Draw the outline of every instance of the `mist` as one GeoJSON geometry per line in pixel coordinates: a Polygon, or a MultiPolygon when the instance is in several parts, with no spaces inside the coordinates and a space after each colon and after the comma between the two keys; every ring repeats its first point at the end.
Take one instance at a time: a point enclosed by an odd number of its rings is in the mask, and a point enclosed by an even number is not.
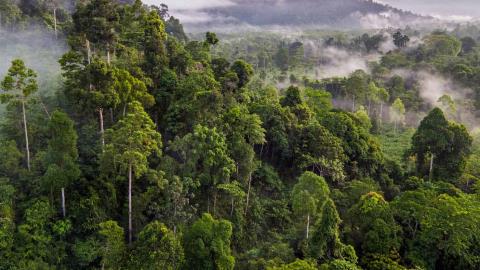
{"type": "Polygon", "coordinates": [[[56,39],[53,33],[47,30],[32,30],[17,32],[9,32],[0,29],[0,56],[0,79],[4,77],[11,63],[11,61],[18,58],[23,60],[28,67],[33,69],[38,75],[37,80],[39,84],[39,93],[43,95],[52,94],[60,85],[61,81],[59,59],[67,50],[67,44],[63,38],[56,39]]]}

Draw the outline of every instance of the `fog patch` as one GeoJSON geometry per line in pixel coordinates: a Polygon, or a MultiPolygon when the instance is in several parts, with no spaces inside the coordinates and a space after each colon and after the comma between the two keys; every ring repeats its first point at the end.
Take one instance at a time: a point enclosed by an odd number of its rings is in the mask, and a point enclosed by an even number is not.
{"type": "Polygon", "coordinates": [[[67,45],[63,39],[56,39],[53,33],[46,30],[44,31],[39,30],[25,31],[14,33],[6,31],[0,29],[0,78],[3,79],[7,72],[12,60],[19,58],[23,60],[28,67],[33,69],[38,75],[37,80],[39,84],[39,93],[46,94],[50,94],[59,87],[61,76],[60,64],[58,62],[59,58],[67,51],[67,45]]]}

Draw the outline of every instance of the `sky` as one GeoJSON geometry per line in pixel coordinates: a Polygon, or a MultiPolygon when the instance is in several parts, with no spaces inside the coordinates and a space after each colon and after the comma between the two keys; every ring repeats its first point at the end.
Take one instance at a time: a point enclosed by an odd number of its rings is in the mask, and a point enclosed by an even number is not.
{"type": "MultiPolygon", "coordinates": [[[[378,2],[386,3],[396,7],[422,14],[438,16],[443,16],[451,18],[458,17],[466,17],[480,18],[480,0],[375,0],[378,2]]],[[[182,9],[195,10],[204,7],[226,6],[232,3],[228,0],[144,0],[151,4],[159,4],[162,2],[168,5],[171,10],[182,9]]]]}
{"type": "Polygon", "coordinates": [[[377,0],[377,2],[381,2],[389,4],[392,6],[411,11],[421,14],[428,15],[432,15],[438,17],[457,18],[459,19],[471,17],[472,18],[480,18],[480,0],[377,0]]]}

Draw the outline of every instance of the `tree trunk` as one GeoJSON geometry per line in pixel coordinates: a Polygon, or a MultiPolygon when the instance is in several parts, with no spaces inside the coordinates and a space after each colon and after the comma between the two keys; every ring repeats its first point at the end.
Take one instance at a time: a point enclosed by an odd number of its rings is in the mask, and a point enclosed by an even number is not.
{"type": "Polygon", "coordinates": [[[61,189],[61,199],[62,209],[62,213],[64,218],[66,217],[66,213],[65,200],[65,190],[63,186],[61,189]]]}
{"type": "Polygon", "coordinates": [[[110,48],[110,44],[107,44],[107,63],[109,67],[111,63],[110,48]]]}
{"type": "Polygon", "coordinates": [[[129,244],[133,243],[132,242],[132,164],[129,164],[128,175],[128,236],[129,244]]]}
{"type": "Polygon", "coordinates": [[[30,172],[30,152],[29,145],[28,132],[26,114],[25,106],[25,102],[26,101],[22,100],[22,105],[23,121],[24,125],[25,141],[26,145],[27,163],[27,167],[30,172]]]}
{"type": "Polygon", "coordinates": [[[247,214],[247,210],[248,210],[250,194],[251,190],[251,186],[252,178],[251,173],[249,174],[248,187],[246,201],[245,211],[245,215],[247,214]]]}
{"type": "Polygon", "coordinates": [[[433,171],[434,159],[434,155],[435,154],[431,153],[430,165],[429,170],[429,180],[431,181],[433,177],[433,171]]]}
{"type": "Polygon", "coordinates": [[[86,39],[87,56],[87,60],[88,64],[91,64],[91,50],[90,43],[88,39],[86,39]]]}
{"type": "Polygon", "coordinates": [[[103,152],[105,144],[104,131],[104,125],[103,112],[103,108],[98,108],[99,116],[100,132],[101,136],[102,150],[103,152]]]}
{"type": "Polygon", "coordinates": [[[383,102],[381,102],[380,107],[380,112],[379,119],[381,124],[382,124],[383,114],[383,106],[384,106],[383,102]]]}
{"type": "Polygon", "coordinates": [[[308,214],[307,217],[307,221],[306,234],[306,238],[308,241],[309,237],[309,233],[310,219],[310,214],[308,214]]]}
{"type": "Polygon", "coordinates": [[[114,119],[115,121],[114,117],[114,113],[113,108],[111,108],[109,109],[110,113],[110,118],[112,126],[114,123],[114,119]]]}
{"type": "Polygon", "coordinates": [[[53,11],[54,27],[55,36],[56,40],[58,38],[57,25],[57,19],[56,12],[56,8],[54,8],[53,11]]]}
{"type": "Polygon", "coordinates": [[[234,205],[234,199],[232,195],[231,202],[231,207],[230,216],[233,217],[234,205]]]}

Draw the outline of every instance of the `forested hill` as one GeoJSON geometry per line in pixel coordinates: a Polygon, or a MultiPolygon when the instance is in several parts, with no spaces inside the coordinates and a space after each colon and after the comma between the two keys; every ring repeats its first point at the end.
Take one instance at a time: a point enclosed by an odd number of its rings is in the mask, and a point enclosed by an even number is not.
{"type": "MultiPolygon", "coordinates": [[[[476,41],[480,31],[471,31],[473,37],[456,37],[453,33],[436,31],[416,42],[415,30],[375,34],[364,33],[358,37],[320,35],[321,45],[330,55],[379,53],[377,60],[345,77],[319,79],[316,63],[330,69],[335,65],[299,42],[273,39],[266,35],[229,46],[213,32],[207,32],[198,40],[188,40],[179,21],[167,15],[166,7],[144,6],[140,0],[125,5],[113,0],[85,0],[60,15],[54,2],[30,2],[42,8],[30,14],[14,0],[0,0],[2,13],[2,25],[14,36],[29,44],[30,54],[15,55],[0,78],[0,102],[5,109],[0,116],[0,270],[91,270],[408,270],[476,270],[480,261],[480,136],[463,125],[470,118],[477,124],[480,105],[480,47],[476,41]],[[418,74],[419,69],[451,77],[459,87],[425,98],[418,74]],[[30,62],[42,51],[50,51],[48,59],[56,57],[62,71],[47,78],[30,62]],[[392,47],[388,53],[380,54],[380,45],[392,38],[392,47]],[[49,44],[67,39],[65,51],[49,44]],[[22,35],[32,32],[43,36],[42,42],[22,35]],[[42,87],[51,90],[48,98],[38,94],[42,87]],[[334,100],[345,104],[334,109],[334,100]],[[267,47],[265,37],[274,45],[267,47]]],[[[0,41],[13,43],[16,50],[17,39],[7,37],[0,41]]],[[[11,54],[10,50],[0,49],[0,54],[11,54]]]]}
{"type": "Polygon", "coordinates": [[[235,0],[233,5],[202,10],[217,20],[221,20],[227,23],[242,23],[255,26],[272,25],[284,25],[292,26],[309,25],[338,27],[360,27],[372,22],[367,22],[373,18],[375,20],[383,20],[384,27],[388,26],[388,22],[398,24],[402,22],[407,22],[411,23],[415,20],[419,20],[423,18],[410,12],[401,10],[369,0],[288,0],[284,1],[278,0],[265,0],[257,1],[249,0],[245,1],[239,0],[235,0]],[[365,16],[371,16],[367,19],[365,16]]]}

